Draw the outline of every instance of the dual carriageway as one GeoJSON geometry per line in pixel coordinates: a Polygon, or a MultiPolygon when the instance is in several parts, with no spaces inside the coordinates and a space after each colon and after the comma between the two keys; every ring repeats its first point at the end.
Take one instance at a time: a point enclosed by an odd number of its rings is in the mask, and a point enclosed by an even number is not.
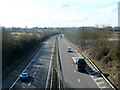
{"type": "Polygon", "coordinates": [[[76,68],[76,64],[73,63],[72,57],[78,57],[83,56],[75,47],[72,43],[67,40],[64,36],[61,37],[57,35],[52,37],[50,37],[45,43],[44,41],[44,45],[35,52],[33,52],[25,61],[27,62],[23,62],[20,66],[17,67],[15,71],[8,76],[3,83],[3,88],[10,88],[8,89],[17,88],[50,88],[48,84],[49,84],[49,80],[52,72],[51,73],[52,69],[51,64],[55,46],[56,45],[55,43],[57,39],[57,44],[59,57],[60,58],[55,60],[59,60],[58,67],[59,68],[60,68],[58,75],[56,76],[61,82],[58,81],[59,84],[62,83],[62,85],[58,85],[59,87],[57,88],[94,88],[101,89],[108,88],[112,90],[116,90],[115,89],[112,85],[97,69],[87,58],[86,61],[87,65],[86,67],[86,71],[84,72],[78,72],[76,68]],[[23,72],[27,72],[31,76],[29,80],[26,82],[21,82],[19,78],[20,78],[20,73],[22,73],[23,72]],[[67,52],[67,48],[70,47],[71,47],[73,51],[72,53],[67,52]]]}

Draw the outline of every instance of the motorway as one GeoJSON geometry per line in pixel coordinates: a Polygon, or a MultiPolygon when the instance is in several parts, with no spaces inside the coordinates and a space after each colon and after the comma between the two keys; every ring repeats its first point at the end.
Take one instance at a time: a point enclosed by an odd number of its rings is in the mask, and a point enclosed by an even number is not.
{"type": "MultiPolygon", "coordinates": [[[[37,51],[37,52],[32,54],[33,58],[32,59],[30,55],[30,59],[28,56],[28,60],[30,60],[30,61],[26,66],[21,64],[21,65],[17,67],[20,68],[18,69],[16,68],[15,72],[14,72],[4,81],[3,82],[3,88],[44,88],[46,87],[49,74],[50,64],[52,58],[54,45],[55,41],[55,38],[58,36],[54,36],[50,38],[44,43],[44,44],[42,48],[37,51]],[[21,82],[21,79],[20,81],[19,76],[18,71],[22,71],[19,73],[26,72],[31,76],[29,80],[26,82],[21,82]],[[25,68],[22,70],[19,69],[24,68],[23,67],[25,68]],[[13,80],[11,79],[16,78],[13,80]],[[16,74],[17,76],[14,75],[16,74]]],[[[86,71],[84,72],[78,72],[76,66],[77,65],[73,63],[72,57],[78,57],[82,55],[73,47],[71,43],[67,41],[63,36],[62,38],[58,38],[59,48],[60,58],[62,70],[63,84],[63,88],[98,88],[111,88],[105,80],[100,76],[99,72],[97,72],[93,66],[86,60],[87,65],[86,67],[86,71]],[[67,47],[71,47],[73,50],[73,52],[68,53],[67,51],[67,47]]]]}
{"type": "MultiPolygon", "coordinates": [[[[27,66],[21,65],[19,66],[21,67],[25,67],[23,71],[20,73],[25,72],[27,72],[31,76],[29,80],[25,82],[21,82],[20,78],[18,77],[20,76],[16,77],[17,78],[13,81],[10,79],[14,77],[12,75],[7,78],[6,79],[3,83],[3,88],[45,88],[48,76],[48,72],[50,67],[49,67],[53,52],[54,45],[56,36],[52,36],[54,37],[48,38],[50,39],[46,41],[48,42],[45,42],[44,46],[40,49],[38,51],[31,60],[29,64],[27,66]],[[11,83],[12,81],[12,85],[11,83]]],[[[14,72],[13,74],[18,74],[14,72]]],[[[30,59],[29,57],[28,59],[30,59]]]]}
{"type": "Polygon", "coordinates": [[[87,63],[86,70],[85,72],[78,72],[77,69],[76,64],[73,63],[72,57],[78,57],[82,55],[73,47],[71,43],[67,41],[63,36],[62,38],[58,38],[59,44],[60,60],[61,58],[62,72],[64,81],[63,85],[64,83],[64,88],[110,88],[110,87],[104,79],[100,76],[99,72],[96,71],[95,68],[93,68],[91,64],[86,60],[87,63]],[[73,50],[73,52],[67,52],[67,47],[71,47],[73,50]]]}

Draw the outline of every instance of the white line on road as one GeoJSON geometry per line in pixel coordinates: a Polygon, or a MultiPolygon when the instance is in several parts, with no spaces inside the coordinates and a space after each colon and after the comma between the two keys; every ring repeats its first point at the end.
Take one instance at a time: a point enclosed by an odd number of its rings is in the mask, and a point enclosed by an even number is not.
{"type": "Polygon", "coordinates": [[[46,84],[45,88],[47,88],[48,84],[48,82],[50,74],[50,70],[52,65],[52,61],[53,55],[55,44],[55,38],[54,40],[54,44],[53,45],[51,58],[49,66],[49,69],[47,77],[46,84]]]}
{"type": "Polygon", "coordinates": [[[76,67],[77,69],[77,64],[76,67]]]}
{"type": "Polygon", "coordinates": [[[92,75],[91,75],[92,78],[96,77],[92,75]]]}
{"type": "Polygon", "coordinates": [[[28,85],[29,87],[31,85],[31,81],[28,85]]]}
{"type": "Polygon", "coordinates": [[[100,80],[104,78],[95,78],[97,79],[93,79],[96,80],[100,80]]]}
{"type": "Polygon", "coordinates": [[[97,82],[97,84],[101,84],[105,82],[103,81],[101,82],[97,82]]]}
{"type": "Polygon", "coordinates": [[[100,87],[103,88],[108,88],[110,87],[102,86],[104,87],[100,87]]]}
{"type": "Polygon", "coordinates": [[[78,79],[79,84],[80,83],[80,79],[78,79]]]}
{"type": "MultiPolygon", "coordinates": [[[[41,50],[45,47],[43,46],[38,52],[35,56],[27,66],[23,71],[22,73],[25,72],[26,68],[27,69],[37,56],[39,52],[40,54],[41,50]]],[[[10,90],[11,90],[11,89],[15,84],[18,80],[20,76],[19,74],[18,78],[17,78],[9,89],[10,90]]]]}
{"type": "Polygon", "coordinates": [[[73,71],[76,73],[76,70],[73,71]]]}
{"type": "Polygon", "coordinates": [[[33,73],[36,74],[36,72],[33,73]]]}
{"type": "Polygon", "coordinates": [[[89,74],[90,76],[94,81],[99,88],[101,88],[96,81],[96,79],[95,81],[93,77],[95,76],[90,75],[90,73],[86,70],[89,74]]]}

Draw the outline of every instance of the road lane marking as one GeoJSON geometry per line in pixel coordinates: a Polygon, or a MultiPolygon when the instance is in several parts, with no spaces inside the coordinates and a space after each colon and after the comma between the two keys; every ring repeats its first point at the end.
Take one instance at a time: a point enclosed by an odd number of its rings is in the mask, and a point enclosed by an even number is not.
{"type": "Polygon", "coordinates": [[[54,41],[52,51],[51,59],[49,65],[49,69],[47,77],[45,89],[46,87],[47,89],[49,77],[50,75],[50,71],[52,64],[53,52],[54,52],[55,44],[55,38],[54,41]]]}
{"type": "Polygon", "coordinates": [[[77,64],[76,67],[77,69],[77,64]]]}
{"type": "Polygon", "coordinates": [[[31,85],[31,81],[28,85],[29,87],[31,85]]]}
{"type": "Polygon", "coordinates": [[[105,82],[103,81],[101,82],[97,82],[97,84],[101,84],[105,82]]]}
{"type": "Polygon", "coordinates": [[[95,76],[91,75],[90,75],[93,79],[95,76]]]}
{"type": "Polygon", "coordinates": [[[76,73],[76,70],[73,71],[76,73]]]}
{"type": "Polygon", "coordinates": [[[104,87],[100,87],[103,88],[108,88],[110,87],[102,86],[104,87]]]}
{"type": "Polygon", "coordinates": [[[88,72],[90,76],[94,81],[99,88],[103,88],[102,87],[104,88],[104,86],[101,87],[100,84],[106,83],[103,81],[99,82],[98,83],[96,79],[93,78],[96,76],[100,76],[101,75],[97,73],[95,76],[91,75],[90,74],[90,73],[87,69],[86,71],[88,72]]]}
{"type": "Polygon", "coordinates": [[[78,79],[79,84],[80,83],[80,79],[78,79]]]}
{"type": "Polygon", "coordinates": [[[36,74],[36,72],[33,73],[36,74]]]}
{"type": "Polygon", "coordinates": [[[96,80],[100,80],[104,78],[95,78],[97,79],[93,79],[96,80]]]}
{"type": "MultiPolygon", "coordinates": [[[[37,56],[39,52],[40,54],[41,50],[46,46],[44,46],[41,48],[40,49],[31,61],[23,71],[22,73],[26,71],[26,70],[34,60],[37,56]]],[[[16,80],[14,82],[9,89],[10,90],[11,90],[11,89],[16,83],[19,79],[21,74],[20,74],[16,80]]]]}
{"type": "Polygon", "coordinates": [[[101,88],[96,81],[96,79],[95,81],[93,77],[95,76],[90,75],[89,71],[87,70],[86,70],[90,76],[99,88],[101,88]]]}

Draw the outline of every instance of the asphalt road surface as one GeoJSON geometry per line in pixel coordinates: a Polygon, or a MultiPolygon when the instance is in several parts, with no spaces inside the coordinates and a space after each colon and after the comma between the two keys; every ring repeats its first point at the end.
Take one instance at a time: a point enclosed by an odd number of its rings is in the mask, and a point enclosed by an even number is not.
{"type": "Polygon", "coordinates": [[[51,59],[54,44],[56,36],[54,36],[50,38],[49,39],[42,48],[37,51],[38,52],[34,54],[33,58],[29,58],[31,57],[27,58],[32,60],[30,62],[27,66],[21,65],[17,68],[20,68],[25,67],[22,72],[28,72],[26,73],[30,74],[30,79],[29,77],[28,81],[24,82],[21,81],[19,77],[19,74],[17,78],[16,76],[16,79],[13,80],[15,81],[12,81],[12,78],[15,78],[15,77],[14,77],[16,73],[17,75],[17,70],[20,70],[18,69],[11,74],[13,75],[8,76],[4,82],[3,80],[3,88],[45,88],[48,75],[49,67],[51,59]]]}
{"type": "MultiPolygon", "coordinates": [[[[16,68],[16,70],[9,75],[3,82],[3,88],[44,88],[46,87],[46,83],[48,78],[48,74],[50,66],[50,62],[52,57],[54,45],[55,39],[58,36],[54,36],[50,38],[49,39],[47,42],[46,41],[43,47],[28,57],[23,64],[22,64],[16,68]],[[21,74],[23,72],[27,72],[31,76],[28,81],[24,82],[20,82],[22,81],[19,79],[20,72],[21,74]],[[28,62],[29,60],[29,64],[28,62]]],[[[58,38],[59,45],[60,61],[61,59],[62,72],[64,88],[110,88],[110,87],[107,83],[100,75],[91,64],[87,61],[86,71],[84,72],[78,72],[77,69],[76,64],[73,63],[72,57],[78,57],[82,55],[80,54],[63,36],[62,38],[58,38]],[[73,50],[73,52],[67,52],[67,47],[71,47],[73,50]]]]}
{"type": "Polygon", "coordinates": [[[75,65],[73,62],[72,57],[77,57],[82,55],[76,51],[78,50],[75,50],[73,46],[63,37],[62,38],[58,38],[59,44],[59,49],[61,62],[63,74],[64,84],[64,88],[110,88],[110,87],[106,82],[100,75],[97,71],[96,73],[96,71],[89,62],[86,61],[88,65],[86,66],[86,70],[85,72],[81,72],[77,71],[76,63],[75,65]],[[67,47],[71,47],[73,50],[73,52],[67,52],[67,47]]]}

